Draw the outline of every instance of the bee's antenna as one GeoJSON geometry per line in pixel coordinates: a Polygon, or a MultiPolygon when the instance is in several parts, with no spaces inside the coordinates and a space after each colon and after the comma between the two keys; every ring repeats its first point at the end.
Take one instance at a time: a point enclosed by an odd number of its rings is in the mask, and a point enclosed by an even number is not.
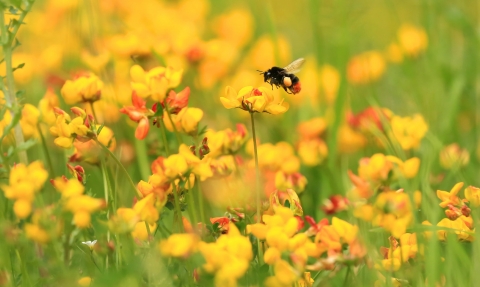
{"type": "Polygon", "coordinates": [[[261,73],[259,74],[264,74],[266,72],[258,70],[257,71],[261,73]]]}

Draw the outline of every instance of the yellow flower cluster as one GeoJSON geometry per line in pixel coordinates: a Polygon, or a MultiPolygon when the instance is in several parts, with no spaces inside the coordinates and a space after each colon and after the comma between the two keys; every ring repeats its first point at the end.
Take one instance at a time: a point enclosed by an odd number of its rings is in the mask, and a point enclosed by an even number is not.
{"type": "Polygon", "coordinates": [[[126,233],[130,232],[133,238],[141,240],[147,240],[149,235],[155,230],[157,226],[156,223],[159,218],[159,212],[166,202],[158,200],[154,193],[150,193],[134,204],[133,208],[121,207],[116,210],[116,214],[109,219],[108,226],[111,231],[117,233],[126,233]]]}
{"type": "Polygon", "coordinates": [[[91,73],[87,74],[81,74],[77,76],[74,80],[67,80],[61,89],[61,93],[63,98],[68,105],[72,105],[83,102],[93,102],[99,100],[101,96],[101,92],[104,85],[102,81],[98,77],[91,73]]]}
{"type": "Polygon", "coordinates": [[[399,243],[393,236],[389,237],[390,243],[390,248],[382,248],[384,258],[381,262],[381,266],[377,266],[377,268],[382,268],[386,270],[393,271],[399,270],[402,264],[416,257],[418,250],[417,239],[415,233],[405,233],[399,237],[399,243]]]}
{"type": "Polygon", "coordinates": [[[298,153],[302,163],[308,166],[314,166],[320,164],[324,161],[328,154],[328,149],[326,144],[321,136],[326,129],[327,125],[325,119],[321,118],[314,118],[310,120],[300,123],[297,128],[301,138],[298,144],[298,153]]]}
{"type": "Polygon", "coordinates": [[[428,126],[422,116],[417,114],[412,117],[407,117],[393,116],[390,122],[391,128],[392,138],[396,140],[404,150],[408,150],[418,148],[422,139],[425,135],[428,130],[428,126]]]}
{"type": "Polygon", "coordinates": [[[19,219],[23,219],[29,216],[32,211],[32,206],[36,193],[40,191],[48,177],[48,172],[44,169],[43,164],[39,161],[35,161],[28,165],[22,164],[16,164],[11,170],[9,178],[9,184],[0,186],[4,193],[6,198],[14,201],[13,210],[15,214],[19,219]]]}
{"type": "Polygon", "coordinates": [[[169,89],[176,88],[181,82],[183,74],[183,70],[176,70],[170,67],[156,67],[147,72],[143,68],[138,65],[133,65],[130,70],[130,75],[132,80],[131,85],[132,90],[139,96],[142,98],[150,98],[156,102],[163,102],[169,89]]]}
{"type": "Polygon", "coordinates": [[[227,234],[222,235],[213,243],[199,242],[198,249],[206,261],[201,268],[208,273],[214,274],[215,278],[215,286],[219,287],[223,286],[227,287],[232,286],[232,287],[237,286],[237,280],[243,276],[249,268],[249,264],[253,257],[252,248],[249,238],[242,235],[233,223],[229,223],[228,232],[227,234]]]}
{"type": "MultiPolygon", "coordinates": [[[[269,181],[272,181],[275,188],[282,191],[289,189],[294,189],[297,193],[301,193],[304,190],[307,183],[307,179],[303,175],[299,173],[300,167],[300,160],[295,154],[293,147],[286,142],[279,142],[276,144],[267,143],[258,146],[259,164],[260,168],[265,171],[267,178],[267,186],[269,181]]],[[[275,190],[267,189],[267,195],[269,195],[275,190]]]]}
{"type": "MultiPolygon", "coordinates": [[[[480,206],[480,189],[472,186],[467,187],[464,192],[465,196],[465,199],[461,199],[458,195],[464,184],[463,182],[459,182],[449,191],[437,190],[437,197],[441,200],[440,207],[445,208],[445,213],[446,217],[436,224],[439,227],[446,227],[450,230],[443,230],[441,229],[437,231],[437,235],[440,240],[446,240],[448,232],[453,230],[459,240],[466,241],[473,241],[475,232],[474,225],[474,221],[471,215],[471,210],[467,203],[470,203],[471,207],[476,207],[480,206]]],[[[423,225],[431,225],[429,221],[424,221],[423,225]]],[[[431,232],[426,232],[427,236],[431,236],[431,232]]]]}
{"type": "Polygon", "coordinates": [[[77,178],[67,179],[64,177],[54,179],[53,183],[55,187],[62,195],[63,206],[64,210],[70,211],[73,215],[73,223],[79,228],[88,228],[91,223],[91,214],[101,209],[106,206],[105,200],[92,197],[84,194],[85,188],[82,183],[79,182],[77,178]]]}
{"type": "Polygon", "coordinates": [[[276,115],[284,113],[288,110],[289,106],[286,102],[276,100],[267,88],[263,87],[255,88],[251,86],[246,86],[237,93],[232,87],[226,87],[226,97],[220,97],[220,99],[225,108],[229,109],[238,108],[249,112],[268,113],[276,115]]]}
{"type": "Polygon", "coordinates": [[[50,132],[57,137],[53,142],[58,146],[64,148],[70,148],[73,144],[74,140],[78,138],[84,140],[84,139],[89,140],[93,136],[93,132],[86,124],[87,115],[83,110],[77,107],[73,107],[71,111],[75,111],[76,117],[72,119],[69,114],[62,110],[57,108],[55,110],[56,117],[55,125],[50,128],[50,132]]]}

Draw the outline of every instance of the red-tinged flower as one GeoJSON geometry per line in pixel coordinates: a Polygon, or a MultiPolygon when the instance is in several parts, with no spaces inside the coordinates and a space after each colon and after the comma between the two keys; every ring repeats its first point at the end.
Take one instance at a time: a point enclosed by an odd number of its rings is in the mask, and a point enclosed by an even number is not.
{"type": "Polygon", "coordinates": [[[73,166],[69,164],[67,164],[67,167],[69,171],[74,177],[78,179],[79,182],[83,183],[83,179],[85,175],[85,171],[83,167],[79,165],[73,166]]]}
{"type": "Polygon", "coordinates": [[[303,218],[299,216],[295,216],[296,220],[297,218],[298,224],[298,230],[296,231],[299,231],[303,229],[305,225],[305,220],[301,219],[303,218]]]}
{"type": "Polygon", "coordinates": [[[317,223],[314,218],[313,218],[309,216],[305,216],[305,221],[310,224],[310,225],[309,229],[305,232],[308,236],[312,236],[318,234],[316,233],[320,232],[323,227],[329,225],[329,222],[327,218],[325,218],[321,220],[317,223]]]}
{"type": "Polygon", "coordinates": [[[229,230],[229,225],[230,219],[227,217],[216,217],[214,218],[210,218],[210,222],[213,224],[218,224],[218,231],[222,233],[223,234],[227,234],[229,230]]]}
{"type": "Polygon", "coordinates": [[[178,93],[172,90],[169,93],[166,99],[166,104],[168,109],[171,114],[177,114],[184,108],[188,105],[188,102],[190,94],[190,89],[191,88],[187,87],[178,93]]]}
{"type": "Polygon", "coordinates": [[[347,209],[348,208],[348,204],[349,202],[347,198],[343,197],[340,195],[334,195],[329,198],[325,200],[323,204],[322,209],[326,214],[330,215],[347,209]]]}
{"type": "Polygon", "coordinates": [[[159,173],[163,174],[165,169],[164,162],[165,158],[160,156],[152,162],[151,166],[151,170],[153,174],[159,173]]]}
{"type": "Polygon", "coordinates": [[[365,129],[369,129],[374,124],[379,130],[383,130],[383,126],[382,122],[387,121],[391,118],[392,114],[390,110],[383,108],[378,108],[370,107],[355,115],[350,112],[347,115],[347,120],[350,125],[354,128],[361,129],[361,128],[365,129]]]}
{"type": "Polygon", "coordinates": [[[138,124],[137,128],[135,132],[135,137],[140,140],[144,139],[147,135],[149,130],[149,123],[148,116],[153,115],[154,112],[146,108],[146,102],[135,93],[137,92],[132,92],[132,102],[133,106],[123,107],[120,112],[128,115],[131,120],[137,122],[138,124]]]}
{"type": "Polygon", "coordinates": [[[145,117],[140,120],[135,132],[135,137],[140,140],[141,140],[145,139],[148,133],[149,129],[149,123],[148,118],[145,117]]]}

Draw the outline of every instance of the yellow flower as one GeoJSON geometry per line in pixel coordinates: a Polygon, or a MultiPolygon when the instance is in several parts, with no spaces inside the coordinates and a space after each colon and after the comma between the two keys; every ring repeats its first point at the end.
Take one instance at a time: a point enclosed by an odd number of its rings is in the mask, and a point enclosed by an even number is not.
{"type": "Polygon", "coordinates": [[[89,68],[96,72],[100,72],[106,65],[109,61],[111,56],[108,50],[103,50],[96,54],[91,53],[87,50],[83,50],[81,54],[81,58],[82,62],[86,64],[89,68]]]}
{"type": "Polygon", "coordinates": [[[382,181],[386,180],[393,166],[391,162],[387,158],[384,154],[378,153],[369,158],[363,158],[360,160],[360,164],[358,169],[358,173],[361,178],[367,180],[376,182],[378,181],[382,181]]]}
{"type": "MultiPolygon", "coordinates": [[[[148,239],[148,231],[146,227],[146,223],[142,221],[137,223],[136,224],[133,231],[132,230],[131,234],[134,239],[143,240],[143,241],[148,239]]],[[[154,224],[149,224],[150,233],[151,232],[153,233],[157,227],[156,223],[152,223],[154,224]]]]}
{"type": "Polygon", "coordinates": [[[443,168],[448,169],[463,167],[468,165],[470,157],[469,152],[465,149],[460,148],[459,144],[454,143],[447,146],[443,148],[440,152],[440,164],[443,168]]]}
{"type": "Polygon", "coordinates": [[[358,55],[354,57],[349,61],[347,69],[347,77],[349,81],[354,84],[364,84],[372,82],[379,79],[384,73],[386,68],[385,60],[380,52],[376,51],[369,51],[358,55]]]}
{"type": "Polygon", "coordinates": [[[327,127],[327,123],[325,119],[320,117],[319,117],[306,121],[302,122],[298,125],[297,129],[299,134],[302,139],[306,139],[306,140],[319,138],[324,132],[325,131],[327,127]]]}
{"type": "Polygon", "coordinates": [[[404,162],[402,161],[398,158],[394,156],[386,156],[387,160],[397,165],[398,168],[401,174],[406,178],[413,178],[417,175],[419,168],[420,164],[420,160],[418,157],[414,157],[409,159],[404,162]]]}
{"type": "Polygon", "coordinates": [[[169,119],[166,111],[164,111],[164,120],[165,126],[169,131],[174,132],[173,124],[177,131],[185,133],[191,135],[196,135],[198,128],[198,124],[203,117],[203,111],[198,108],[194,108],[186,107],[181,110],[177,115],[171,115],[172,120],[174,125],[169,119]]]}
{"type": "Polygon", "coordinates": [[[388,60],[393,63],[399,63],[403,61],[403,53],[402,49],[398,44],[394,43],[393,43],[389,45],[386,52],[388,60]]]}
{"type": "Polygon", "coordinates": [[[321,89],[324,94],[325,99],[328,104],[332,104],[336,98],[337,94],[340,84],[341,79],[339,71],[335,67],[328,65],[324,65],[320,68],[319,75],[320,81],[320,85],[321,89]]]}
{"type": "Polygon", "coordinates": [[[173,234],[169,236],[167,240],[162,240],[159,244],[160,250],[163,256],[172,257],[185,258],[189,256],[197,250],[200,239],[197,234],[189,233],[185,233],[183,234],[173,234]]]}
{"type": "Polygon", "coordinates": [[[347,154],[348,153],[353,153],[363,148],[367,144],[367,140],[365,136],[360,132],[353,129],[348,125],[344,124],[339,128],[338,137],[339,152],[347,154]]]}
{"type": "Polygon", "coordinates": [[[93,102],[98,100],[101,96],[101,91],[104,85],[102,81],[96,76],[92,73],[88,74],[80,75],[73,80],[67,80],[63,86],[61,90],[61,94],[65,101],[68,105],[72,105],[81,102],[93,102]]]}
{"type": "Polygon", "coordinates": [[[26,223],[24,227],[25,231],[26,237],[36,242],[43,244],[47,243],[50,239],[48,233],[37,224],[26,223]]]}
{"type": "Polygon", "coordinates": [[[428,45],[428,38],[426,33],[424,29],[416,27],[412,25],[408,24],[403,24],[398,31],[398,38],[399,44],[405,54],[415,57],[426,49],[428,45]]]}
{"type": "Polygon", "coordinates": [[[476,207],[480,206],[480,189],[476,187],[472,186],[468,186],[465,190],[465,198],[470,202],[471,206],[476,207]]]}
{"type": "Polygon", "coordinates": [[[251,14],[250,10],[240,9],[235,9],[219,16],[214,20],[213,25],[214,30],[218,36],[227,41],[235,45],[240,47],[246,44],[250,39],[252,35],[253,18],[251,14]],[[242,23],[242,25],[238,25],[238,23],[242,23]]]}
{"type": "Polygon", "coordinates": [[[48,177],[48,174],[40,161],[35,161],[27,166],[23,164],[16,164],[14,168],[11,170],[9,178],[9,185],[0,185],[0,188],[4,190],[5,197],[15,201],[13,208],[17,217],[22,219],[27,217],[32,212],[32,204],[34,200],[35,193],[40,191],[48,177]]]}
{"type": "Polygon", "coordinates": [[[390,122],[393,135],[393,138],[397,140],[403,149],[406,150],[414,149],[419,147],[421,141],[425,135],[428,130],[428,126],[421,115],[417,114],[412,117],[405,117],[393,116],[390,122]]]}
{"type": "MultiPolygon", "coordinates": [[[[473,241],[474,237],[473,236],[474,230],[472,230],[466,225],[466,221],[468,220],[465,216],[461,216],[453,221],[447,218],[443,219],[436,225],[440,227],[445,227],[456,230],[454,231],[457,236],[458,240],[473,241]]],[[[451,230],[438,230],[437,233],[439,239],[443,241],[447,240],[447,234],[451,230]]]]}
{"type": "Polygon", "coordinates": [[[80,137],[82,140],[86,138],[92,138],[95,136],[93,131],[85,124],[85,119],[86,115],[82,109],[75,107],[71,110],[77,112],[83,112],[83,115],[77,116],[72,121],[68,114],[62,110],[56,108],[57,117],[55,125],[50,128],[50,132],[57,137],[54,141],[55,145],[65,148],[69,148],[72,146],[74,139],[80,137]]]}
{"type": "Polygon", "coordinates": [[[451,205],[458,206],[461,204],[461,201],[457,195],[463,186],[465,184],[462,182],[458,182],[449,192],[441,190],[437,190],[437,196],[442,202],[438,205],[443,208],[444,208],[451,204],[451,205]]]}
{"type": "Polygon", "coordinates": [[[38,128],[37,126],[40,115],[40,113],[38,109],[34,106],[30,104],[25,104],[23,107],[22,112],[22,116],[20,122],[20,123],[25,139],[33,138],[37,138],[38,136],[38,128]]]}
{"type": "Polygon", "coordinates": [[[216,242],[210,243],[200,242],[198,249],[203,256],[206,262],[204,263],[203,268],[206,272],[215,274],[215,287],[228,286],[236,286],[236,281],[244,275],[249,267],[249,262],[253,259],[252,247],[249,239],[241,234],[236,226],[230,222],[228,228],[229,232],[219,237],[216,242]]]}
{"type": "Polygon", "coordinates": [[[67,211],[68,210],[74,214],[73,223],[79,228],[86,228],[90,226],[91,218],[91,213],[99,210],[105,206],[105,200],[101,199],[94,198],[87,195],[79,195],[77,196],[72,196],[65,202],[64,207],[67,211]]]}
{"type": "Polygon", "coordinates": [[[328,150],[327,146],[323,140],[319,139],[315,139],[313,140],[308,140],[300,141],[298,145],[298,154],[304,165],[311,166],[315,166],[321,164],[326,158],[328,154],[328,150]]]}
{"type": "MultiPolygon", "coordinates": [[[[100,162],[101,158],[100,156],[103,152],[103,148],[99,145],[93,140],[87,141],[76,141],[73,143],[74,147],[74,153],[70,157],[70,162],[81,162],[79,161],[87,162],[91,164],[96,164],[100,162]]],[[[116,140],[113,132],[108,126],[103,126],[101,131],[97,136],[97,140],[111,151],[113,152],[116,147],[116,140]]],[[[93,130],[97,131],[100,125],[93,125],[93,130]]]]}
{"type": "Polygon", "coordinates": [[[53,125],[56,121],[56,117],[54,111],[54,107],[60,106],[59,105],[59,100],[57,96],[54,92],[52,88],[49,88],[41,100],[39,101],[38,108],[40,112],[41,117],[41,121],[42,121],[49,125],[53,125]]]}
{"type": "Polygon", "coordinates": [[[390,243],[390,247],[384,256],[387,257],[382,260],[382,267],[387,270],[396,271],[400,269],[402,263],[408,262],[407,261],[412,258],[415,258],[418,251],[417,241],[416,234],[406,233],[400,237],[400,243],[393,237],[389,237],[390,243]]]}
{"type": "Polygon", "coordinates": [[[136,224],[139,220],[139,216],[136,211],[131,208],[118,208],[115,215],[111,217],[108,223],[109,228],[112,232],[117,233],[122,233],[131,232],[134,228],[136,224]]]}
{"type": "Polygon", "coordinates": [[[90,286],[92,281],[92,278],[87,276],[85,277],[83,277],[77,281],[78,285],[81,286],[90,286]]]}
{"type": "Polygon", "coordinates": [[[130,70],[130,75],[132,79],[131,86],[135,93],[142,98],[150,97],[153,101],[162,102],[165,98],[168,90],[175,88],[180,84],[183,74],[183,70],[176,70],[170,67],[156,67],[147,72],[143,68],[138,65],[133,65],[130,70]]]}
{"type": "Polygon", "coordinates": [[[264,112],[272,114],[280,114],[284,113],[289,109],[289,105],[282,100],[280,101],[275,100],[268,89],[264,87],[255,88],[251,86],[248,86],[241,89],[238,93],[231,87],[226,87],[226,97],[220,97],[220,99],[225,108],[230,109],[235,108],[239,108],[251,112],[257,112],[261,113],[264,112]]]}

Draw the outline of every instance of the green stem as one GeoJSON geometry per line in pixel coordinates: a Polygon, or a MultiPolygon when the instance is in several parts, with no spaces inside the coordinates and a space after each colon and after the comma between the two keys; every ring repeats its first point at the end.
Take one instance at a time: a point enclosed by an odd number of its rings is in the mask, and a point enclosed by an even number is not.
{"type": "Polygon", "coordinates": [[[346,276],[345,274],[344,282],[342,286],[348,286],[347,283],[348,283],[348,279],[350,272],[350,267],[351,266],[347,267],[346,276]]]}
{"type": "Polygon", "coordinates": [[[48,148],[46,142],[46,141],[41,129],[40,124],[37,124],[37,128],[40,136],[42,145],[45,155],[47,162],[49,166],[50,172],[51,177],[55,177],[53,176],[55,175],[53,165],[48,148]]]}
{"type": "Polygon", "coordinates": [[[143,198],[143,195],[140,193],[135,184],[128,173],[128,172],[125,168],[112,152],[104,145],[96,139],[94,139],[96,143],[100,145],[113,159],[123,172],[137,195],[141,198],[143,198]]]}
{"type": "MultiPolygon", "coordinates": [[[[6,69],[6,78],[8,90],[7,94],[5,96],[6,104],[11,108],[18,105],[15,92],[15,84],[13,75],[12,58],[13,49],[12,44],[13,43],[17,33],[24,20],[26,16],[29,12],[33,3],[33,0],[31,4],[27,2],[26,6],[20,15],[15,26],[13,28],[9,35],[5,23],[5,16],[4,18],[5,7],[1,5],[2,10],[0,14],[0,30],[1,34],[0,38],[3,49],[6,69]]],[[[23,132],[19,123],[18,122],[14,129],[14,133],[17,146],[24,142],[23,132]]],[[[18,152],[20,162],[26,164],[28,163],[28,159],[26,151],[23,150],[18,152]]],[[[13,113],[12,116],[13,119],[13,113]]]]}
{"type": "Polygon", "coordinates": [[[89,101],[90,106],[94,117],[95,123],[96,124],[98,124],[98,118],[95,111],[93,103],[94,105],[94,102],[90,101],[89,101]]]}
{"type": "Polygon", "coordinates": [[[147,221],[144,221],[146,228],[148,236],[148,240],[150,243],[150,237],[152,237],[152,235],[149,224],[147,221]]]}
{"type": "Polygon", "coordinates": [[[178,229],[180,233],[184,231],[183,224],[182,214],[179,201],[179,197],[176,188],[176,187],[172,182],[173,186],[173,191],[172,191],[174,195],[175,214],[174,215],[174,225],[175,227],[175,222],[177,219],[179,224],[178,228],[180,229],[178,229]]]}
{"type": "MultiPolygon", "coordinates": [[[[252,127],[252,131],[254,150],[255,163],[256,183],[256,202],[257,218],[256,222],[259,223],[261,222],[261,216],[262,218],[261,211],[261,196],[260,191],[261,193],[260,182],[260,174],[258,160],[257,146],[254,119],[254,113],[250,112],[252,127]]],[[[258,252],[258,256],[260,264],[261,265],[263,265],[263,255],[261,243],[259,239],[257,239],[258,252]]]]}
{"type": "Polygon", "coordinates": [[[198,219],[197,214],[195,206],[195,201],[193,191],[193,187],[188,189],[188,209],[189,215],[192,225],[193,228],[198,221],[198,219]]]}
{"type": "Polygon", "coordinates": [[[255,163],[256,183],[256,192],[255,190],[256,197],[257,223],[261,223],[261,198],[260,189],[261,191],[260,182],[260,174],[258,160],[257,146],[254,119],[254,113],[252,112],[250,113],[251,117],[252,131],[253,138],[254,152],[255,163]]]}
{"type": "Polygon", "coordinates": [[[179,146],[183,143],[183,141],[180,134],[177,129],[172,119],[171,114],[168,109],[168,105],[166,104],[165,110],[166,112],[173,129],[179,146]]]}
{"type": "Polygon", "coordinates": [[[196,180],[196,182],[195,184],[198,196],[198,203],[200,210],[200,214],[201,222],[206,223],[204,224],[208,223],[206,221],[205,215],[204,206],[203,194],[202,194],[200,186],[200,182],[196,180]]]}
{"type": "Polygon", "coordinates": [[[160,128],[161,130],[162,138],[164,145],[167,158],[170,154],[170,152],[167,138],[165,128],[163,121],[159,121],[160,128]]]}
{"type": "Polygon", "coordinates": [[[135,140],[134,142],[136,154],[137,161],[139,166],[140,172],[142,179],[148,179],[150,172],[149,166],[150,166],[147,154],[147,151],[146,144],[144,140],[135,140]]]}
{"type": "MultiPolygon", "coordinates": [[[[93,255],[93,252],[90,252],[90,257],[92,261],[96,267],[101,273],[102,271],[96,262],[93,255]]],[[[108,269],[108,255],[107,258],[107,262],[106,269],[108,269]]]]}

